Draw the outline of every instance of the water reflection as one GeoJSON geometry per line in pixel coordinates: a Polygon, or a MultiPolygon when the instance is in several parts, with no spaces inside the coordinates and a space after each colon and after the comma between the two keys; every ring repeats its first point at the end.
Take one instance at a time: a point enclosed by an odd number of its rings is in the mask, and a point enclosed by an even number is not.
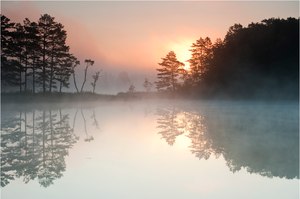
{"type": "Polygon", "coordinates": [[[243,167],[250,173],[257,173],[263,176],[284,178],[288,179],[299,178],[299,133],[297,111],[287,112],[283,112],[279,109],[273,110],[274,107],[258,108],[251,109],[251,107],[237,107],[216,107],[214,109],[194,111],[175,108],[176,107],[158,109],[157,114],[157,124],[158,133],[169,145],[173,145],[179,135],[184,135],[190,139],[191,145],[189,146],[191,153],[200,159],[209,159],[212,154],[216,157],[223,156],[229,169],[233,172],[239,171],[243,167]]]}
{"type": "Polygon", "coordinates": [[[178,119],[178,115],[179,111],[175,109],[175,107],[171,108],[173,109],[159,109],[157,113],[159,117],[158,117],[157,121],[158,125],[157,128],[161,130],[158,133],[162,135],[162,136],[166,141],[169,145],[173,145],[177,136],[181,135],[183,133],[182,124],[180,120],[178,119]]]}
{"type": "MultiPolygon", "coordinates": [[[[143,109],[145,118],[155,118],[147,121],[156,121],[157,133],[170,145],[176,145],[176,137],[185,135],[190,141],[189,151],[198,158],[207,160],[212,156],[224,158],[230,171],[235,172],[244,168],[250,173],[255,173],[269,177],[277,177],[289,179],[299,178],[299,141],[298,110],[293,107],[282,107],[243,105],[215,105],[209,106],[172,106],[168,108],[164,105],[155,112],[156,108],[147,106],[143,109]]],[[[26,183],[32,180],[37,180],[42,186],[46,187],[62,176],[66,169],[65,159],[70,150],[80,138],[74,132],[75,127],[83,133],[83,142],[95,141],[91,129],[101,129],[97,117],[101,115],[101,121],[110,114],[111,118],[106,121],[115,124],[121,124],[125,117],[114,117],[123,111],[116,108],[105,107],[105,111],[93,108],[73,107],[69,110],[58,108],[49,107],[40,110],[34,109],[7,110],[2,112],[1,123],[1,187],[5,186],[15,179],[20,177],[26,183]]],[[[135,109],[131,109],[130,114],[136,114],[135,109]]],[[[135,129],[133,124],[131,129],[135,129]]]]}
{"type": "Polygon", "coordinates": [[[43,186],[46,187],[53,183],[54,180],[61,177],[66,168],[65,162],[65,158],[68,154],[68,151],[79,138],[73,134],[73,130],[69,124],[69,114],[63,114],[61,109],[56,111],[50,110],[35,111],[34,109],[32,112],[22,111],[15,115],[12,113],[8,116],[2,117],[1,142],[1,186],[5,186],[12,180],[16,178],[23,177],[25,183],[38,178],[38,182],[43,186]]]}

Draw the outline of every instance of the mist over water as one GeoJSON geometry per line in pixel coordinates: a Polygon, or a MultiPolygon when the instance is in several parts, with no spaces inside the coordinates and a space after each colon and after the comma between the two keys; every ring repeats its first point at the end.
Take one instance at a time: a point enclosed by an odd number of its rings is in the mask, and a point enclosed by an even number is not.
{"type": "Polygon", "coordinates": [[[86,199],[224,199],[299,199],[299,2],[172,2],[6,2],[2,5],[1,26],[1,165],[0,173],[1,198],[6,199],[86,199]]]}
{"type": "Polygon", "coordinates": [[[128,101],[81,103],[49,104],[2,104],[1,155],[1,182],[3,198],[93,198],[218,198],[299,198],[299,107],[298,102],[285,101],[279,102],[235,101],[151,100],[143,101],[128,101]]]}

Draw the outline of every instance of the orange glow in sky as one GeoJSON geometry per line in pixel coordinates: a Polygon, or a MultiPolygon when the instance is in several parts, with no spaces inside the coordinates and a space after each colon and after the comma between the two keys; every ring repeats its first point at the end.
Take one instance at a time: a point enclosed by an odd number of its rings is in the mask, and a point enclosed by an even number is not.
{"type": "Polygon", "coordinates": [[[173,50],[177,55],[178,60],[184,63],[187,70],[190,64],[186,61],[191,58],[190,47],[199,37],[210,37],[214,43],[216,38],[224,38],[229,27],[236,23],[239,23],[245,26],[252,22],[259,22],[264,19],[274,17],[286,18],[289,17],[298,17],[299,13],[298,9],[299,5],[298,1],[292,2],[261,2],[249,1],[245,2],[239,1],[233,2],[185,1],[175,2],[157,2],[153,1],[141,2],[136,1],[128,2],[104,1],[106,2],[80,1],[29,1],[25,2],[5,1],[1,3],[2,9],[2,13],[15,22],[22,22],[26,17],[33,21],[37,21],[41,14],[49,14],[64,25],[68,35],[67,42],[70,47],[72,53],[81,60],[89,58],[95,61],[94,68],[99,67],[105,70],[124,71],[132,72],[137,71],[155,76],[155,69],[160,61],[168,52],[173,50]]]}
{"type": "Polygon", "coordinates": [[[178,42],[171,43],[169,46],[176,54],[178,61],[179,61],[185,64],[184,69],[188,70],[190,69],[190,65],[188,61],[191,57],[191,51],[190,51],[193,40],[189,40],[185,39],[187,40],[182,40],[178,42]]]}

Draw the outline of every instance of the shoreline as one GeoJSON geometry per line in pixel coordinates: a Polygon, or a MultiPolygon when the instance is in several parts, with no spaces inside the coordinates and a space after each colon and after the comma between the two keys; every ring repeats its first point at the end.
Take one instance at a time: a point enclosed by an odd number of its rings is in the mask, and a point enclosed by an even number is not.
{"type": "Polygon", "coordinates": [[[80,93],[73,93],[66,92],[62,93],[5,93],[1,93],[1,104],[9,104],[13,103],[20,104],[45,103],[72,103],[93,102],[102,101],[102,102],[125,101],[131,101],[164,100],[181,100],[204,101],[243,101],[272,102],[299,102],[299,98],[284,98],[279,96],[257,97],[231,97],[219,95],[212,96],[208,97],[201,96],[181,95],[175,92],[174,94],[170,93],[151,92],[149,93],[145,92],[123,93],[122,92],[114,95],[112,94],[101,94],[88,92],[80,93]]]}

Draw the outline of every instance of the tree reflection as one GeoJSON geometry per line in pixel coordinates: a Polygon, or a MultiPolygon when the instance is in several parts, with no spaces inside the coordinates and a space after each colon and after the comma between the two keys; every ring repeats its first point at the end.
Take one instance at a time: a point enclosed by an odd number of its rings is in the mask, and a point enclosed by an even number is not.
{"type": "Polygon", "coordinates": [[[213,141],[212,140],[207,138],[207,129],[205,125],[205,119],[203,116],[190,112],[191,113],[186,112],[185,115],[184,119],[187,124],[186,129],[185,127],[185,132],[189,132],[188,133],[187,137],[189,137],[191,141],[191,145],[190,148],[192,153],[201,160],[203,158],[207,160],[213,153],[216,157],[220,157],[221,152],[215,149],[213,145],[213,141]]]}
{"type": "Polygon", "coordinates": [[[157,113],[158,134],[161,134],[168,144],[173,145],[178,135],[186,135],[191,141],[190,149],[192,154],[201,159],[208,159],[213,155],[218,157],[222,155],[225,160],[227,165],[232,172],[238,171],[244,167],[249,173],[257,173],[263,176],[272,177],[278,177],[290,179],[299,178],[299,131],[298,122],[292,120],[299,117],[292,117],[281,120],[286,116],[282,117],[281,113],[276,110],[277,115],[274,115],[274,110],[251,110],[251,107],[236,110],[224,111],[219,110],[210,112],[205,112],[185,111],[173,108],[159,109],[157,113]]]}
{"type": "Polygon", "coordinates": [[[94,137],[88,134],[86,122],[85,116],[83,112],[82,107],[80,111],[81,111],[82,118],[84,123],[84,129],[86,137],[84,140],[86,142],[90,142],[94,140],[94,137]]]}
{"type": "Polygon", "coordinates": [[[28,182],[31,180],[37,179],[42,186],[46,187],[53,183],[55,179],[60,178],[65,170],[65,158],[68,154],[68,151],[79,138],[73,134],[73,130],[69,124],[69,114],[63,114],[60,109],[58,111],[48,110],[43,110],[39,112],[34,110],[31,112],[24,111],[14,115],[11,113],[2,118],[1,137],[1,187],[6,186],[12,179],[23,177],[24,182],[28,182]],[[29,117],[32,119],[29,121],[29,117]]]}
{"type": "Polygon", "coordinates": [[[178,115],[179,112],[173,107],[174,108],[168,109],[159,109],[157,112],[158,117],[157,121],[158,125],[157,128],[160,129],[158,133],[162,135],[162,139],[163,137],[169,145],[173,145],[175,142],[176,137],[182,134],[183,133],[182,129],[183,125],[180,122],[178,115]]]}

